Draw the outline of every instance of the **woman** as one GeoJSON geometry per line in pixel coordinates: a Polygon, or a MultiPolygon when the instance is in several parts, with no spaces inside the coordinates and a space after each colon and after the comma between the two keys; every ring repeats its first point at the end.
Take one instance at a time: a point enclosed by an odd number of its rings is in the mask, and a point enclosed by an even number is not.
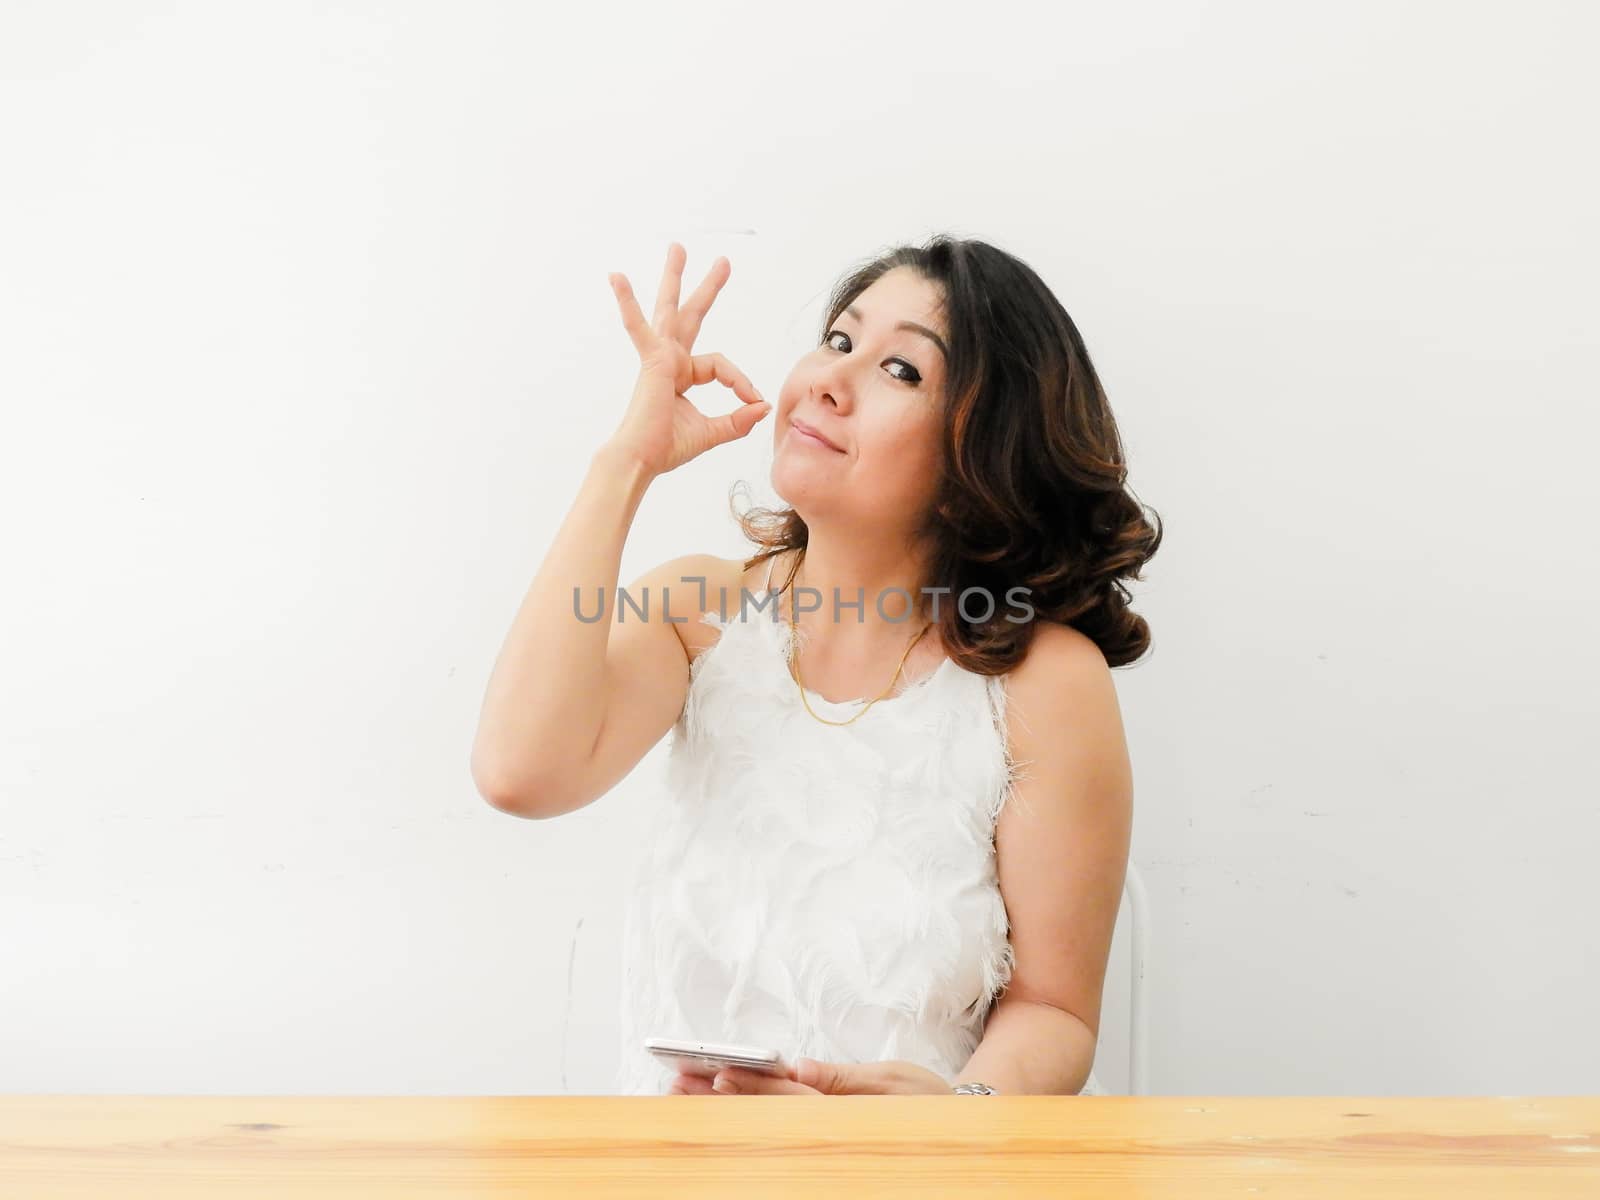
{"type": "Polygon", "coordinates": [[[709,1093],[712,1082],[661,1065],[641,1048],[646,1036],[769,1046],[785,1055],[787,1075],[721,1070],[716,1090],[747,1094],[948,1093],[960,1082],[1004,1093],[1101,1093],[1091,1071],[1107,957],[1121,897],[1131,830],[1131,770],[1110,670],[1142,655],[1150,638],[1123,585],[1159,547],[1161,533],[1129,494],[1117,428],[1078,331],[1031,268],[986,243],[939,236],[868,261],[834,288],[819,343],[795,365],[777,396],[772,484],[789,508],[737,515],[759,552],[744,561],[692,554],[661,564],[616,595],[621,549],[648,482],[718,445],[748,435],[773,407],[724,355],[691,353],[702,322],[731,269],[723,257],[680,307],[683,248],[673,243],[649,323],[623,275],[609,277],[642,370],[618,431],[601,447],[512,627],[490,679],[471,760],[478,790],[501,810],[543,819],[580,809],[616,785],[671,728],[667,794],[652,810],[624,937],[621,1093],[709,1093]],[[683,393],[715,379],[743,403],[715,419],[702,415],[683,393]]]}

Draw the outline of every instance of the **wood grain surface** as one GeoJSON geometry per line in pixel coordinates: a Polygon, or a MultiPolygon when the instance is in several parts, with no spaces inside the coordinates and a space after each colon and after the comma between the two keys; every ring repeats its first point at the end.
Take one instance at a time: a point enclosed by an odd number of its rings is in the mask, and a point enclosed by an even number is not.
{"type": "Polygon", "coordinates": [[[1600,1198],[1600,1097],[1429,1098],[1028,1096],[640,1097],[277,1097],[0,1095],[0,1196],[8,1200],[111,1200],[123,1197],[490,1197],[564,1195],[676,1197],[864,1196],[1282,1197],[1579,1197],[1600,1198]]]}

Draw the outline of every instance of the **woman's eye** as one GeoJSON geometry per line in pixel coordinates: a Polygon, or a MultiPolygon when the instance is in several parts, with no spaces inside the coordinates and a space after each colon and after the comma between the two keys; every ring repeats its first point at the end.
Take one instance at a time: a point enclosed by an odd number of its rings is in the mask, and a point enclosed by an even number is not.
{"type": "MultiPolygon", "coordinates": [[[[904,367],[906,373],[891,376],[899,381],[914,385],[922,380],[920,374],[911,364],[900,358],[892,358],[885,361],[904,367]]],[[[849,338],[843,331],[833,330],[824,337],[824,345],[832,347],[832,338],[844,338],[848,344],[849,338]]]]}

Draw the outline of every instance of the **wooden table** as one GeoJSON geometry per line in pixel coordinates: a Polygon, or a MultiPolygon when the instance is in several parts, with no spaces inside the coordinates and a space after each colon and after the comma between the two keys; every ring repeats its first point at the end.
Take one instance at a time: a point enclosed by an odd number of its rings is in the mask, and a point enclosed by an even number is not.
{"type": "Polygon", "coordinates": [[[1463,1198],[1600,1197],[1600,1098],[1242,1098],[1093,1096],[287,1097],[0,1095],[0,1196],[8,1200],[159,1198],[482,1197],[577,1195],[675,1197],[817,1196],[837,1200],[898,1196],[1213,1197],[1463,1198]]]}

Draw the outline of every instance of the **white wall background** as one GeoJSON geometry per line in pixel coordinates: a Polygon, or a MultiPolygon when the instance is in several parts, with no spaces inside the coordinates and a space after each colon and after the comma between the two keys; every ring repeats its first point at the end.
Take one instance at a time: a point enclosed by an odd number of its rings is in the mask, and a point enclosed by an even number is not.
{"type": "MultiPolygon", "coordinates": [[[[612,1086],[622,889],[667,744],[602,802],[553,823],[503,816],[474,792],[467,759],[489,665],[595,448],[619,420],[637,366],[605,277],[620,269],[651,299],[669,239],[689,248],[686,290],[724,253],[734,270],[696,349],[724,351],[771,396],[814,336],[827,286],[861,256],[939,230],[992,240],[1038,268],[1080,324],[1122,425],[1136,493],[1165,520],[1168,538],[1135,595],[1156,636],[1152,655],[1117,675],[1137,778],[1134,856],[1151,887],[1150,1088],[1168,1094],[1551,1094],[1600,1091],[1595,678],[1597,312],[1595,8],[1584,4],[671,5],[10,3],[0,10],[0,564],[0,1090],[15,1092],[596,1093],[612,1086]]],[[[742,553],[726,496],[736,478],[769,500],[770,424],[654,485],[626,546],[622,579],[681,552],[742,553]]],[[[1119,964],[1107,1002],[1108,1038],[1123,1018],[1119,964]]],[[[712,412],[735,402],[714,384],[695,393],[712,412]]],[[[1096,1072],[1120,1089],[1121,1058],[1104,1054],[1096,1072]]]]}

